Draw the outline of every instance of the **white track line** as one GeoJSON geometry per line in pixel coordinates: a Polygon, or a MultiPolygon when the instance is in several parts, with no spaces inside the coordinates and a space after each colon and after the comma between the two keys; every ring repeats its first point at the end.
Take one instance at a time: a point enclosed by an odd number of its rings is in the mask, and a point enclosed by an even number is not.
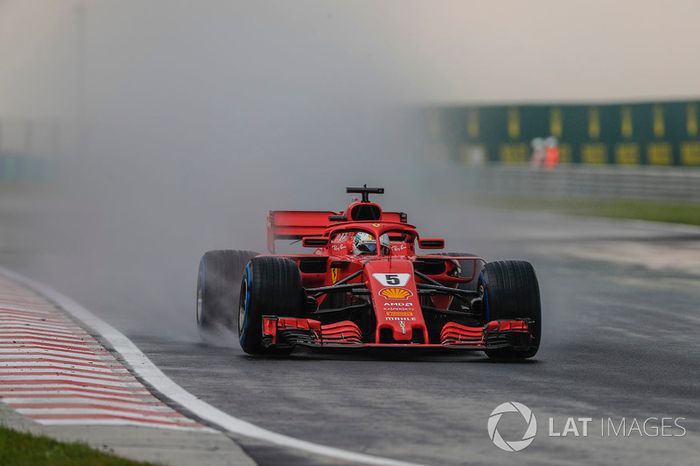
{"type": "Polygon", "coordinates": [[[95,399],[118,400],[126,403],[145,404],[152,405],[160,402],[156,399],[150,399],[150,393],[136,394],[113,394],[100,391],[95,391],[78,388],[62,387],[56,389],[44,390],[43,387],[39,390],[31,391],[25,387],[21,389],[7,390],[0,389],[0,399],[3,401],[9,399],[21,398],[32,399],[38,399],[42,398],[53,399],[62,399],[68,396],[89,399],[95,399]]]}
{"type": "Polygon", "coordinates": [[[35,350],[30,351],[18,351],[14,354],[11,354],[12,358],[3,358],[2,361],[33,361],[37,360],[42,361],[60,361],[65,364],[73,364],[77,366],[93,367],[108,367],[115,364],[110,361],[107,361],[103,359],[91,359],[77,358],[73,356],[65,356],[42,352],[38,352],[35,350]]]}
{"type": "Polygon", "coordinates": [[[139,387],[141,384],[134,379],[124,381],[120,381],[113,378],[108,379],[103,377],[97,379],[91,376],[75,375],[55,371],[48,375],[37,375],[30,372],[21,374],[15,373],[11,375],[3,374],[2,377],[3,381],[11,382],[34,381],[41,381],[46,380],[82,383],[89,383],[98,384],[106,388],[110,387],[119,388],[139,387]]]}
{"type": "Polygon", "coordinates": [[[19,375],[23,373],[38,373],[48,371],[55,373],[68,373],[72,372],[98,376],[104,376],[122,379],[126,377],[133,378],[126,368],[118,369],[112,369],[105,367],[97,367],[93,366],[87,367],[82,367],[65,363],[56,363],[46,364],[36,363],[4,362],[0,362],[0,372],[5,373],[9,373],[15,371],[19,375]]]}
{"type": "Polygon", "coordinates": [[[52,370],[55,372],[79,372],[89,374],[102,375],[100,374],[109,375],[115,374],[118,375],[131,375],[124,369],[111,369],[105,366],[93,366],[83,367],[68,363],[53,363],[49,364],[45,362],[0,362],[0,373],[5,373],[13,371],[22,371],[31,372],[45,370],[52,370]]]}
{"type": "Polygon", "coordinates": [[[61,336],[47,332],[29,331],[4,331],[0,330],[0,341],[8,340],[11,341],[17,341],[17,339],[36,338],[40,338],[47,342],[56,343],[78,344],[88,342],[89,344],[93,344],[93,342],[85,337],[72,337],[65,335],[61,336]]]}
{"type": "Polygon", "coordinates": [[[30,288],[48,298],[99,335],[116,352],[120,354],[125,362],[133,369],[135,373],[156,390],[191,412],[228,432],[266,441],[282,446],[332,458],[368,465],[397,466],[418,466],[417,464],[330,447],[280,434],[263,428],[228,414],[197,398],[178,385],[166,375],[139,350],[133,342],[120,332],[71,299],[44,284],[27,278],[0,266],[0,273],[13,280],[30,288]]]}
{"type": "Polygon", "coordinates": [[[5,329],[2,331],[12,332],[31,331],[36,332],[40,332],[48,334],[53,334],[59,337],[69,335],[82,334],[78,328],[63,330],[57,330],[55,327],[29,324],[8,323],[4,321],[0,320],[0,329],[5,329]]]}
{"type": "MultiPolygon", "coordinates": [[[[82,419],[79,423],[72,420],[51,419],[50,425],[63,425],[76,426],[74,425],[86,426],[90,425],[103,426],[107,425],[114,426],[140,426],[152,428],[155,424],[132,419],[127,420],[111,419],[102,419],[98,420],[82,419]]],[[[202,432],[217,432],[209,428],[194,427],[186,425],[168,424],[167,427],[170,430],[193,431],[202,432]]],[[[155,425],[155,427],[163,427],[160,425],[155,425]]]]}
{"type": "Polygon", "coordinates": [[[127,416],[137,418],[146,421],[160,421],[184,423],[189,423],[194,422],[187,418],[183,418],[177,411],[166,411],[146,410],[130,407],[126,409],[115,410],[108,406],[100,407],[87,407],[85,408],[77,407],[51,406],[53,407],[37,408],[13,407],[13,410],[28,416],[36,416],[45,414],[50,415],[61,415],[72,416],[85,415],[85,417],[102,414],[114,416],[127,416]]]}
{"type": "Polygon", "coordinates": [[[59,406],[72,406],[87,405],[91,407],[98,407],[106,409],[120,408],[133,409],[137,409],[143,411],[158,413],[177,413],[165,405],[140,405],[137,403],[122,401],[104,400],[97,400],[75,396],[70,398],[66,397],[59,398],[53,397],[36,398],[10,397],[3,398],[4,403],[13,404],[13,408],[26,408],[30,405],[37,407],[51,408],[59,406]]]}
{"type": "Polygon", "coordinates": [[[45,330],[60,332],[80,332],[80,328],[73,325],[68,326],[64,325],[50,324],[40,321],[20,319],[14,319],[2,318],[0,321],[3,327],[10,326],[16,327],[17,326],[24,326],[27,328],[39,328],[45,330]]]}
{"type": "Polygon", "coordinates": [[[60,351],[36,345],[23,345],[25,346],[12,348],[0,347],[0,354],[5,354],[17,356],[22,355],[16,353],[21,353],[25,355],[40,354],[46,356],[65,358],[72,358],[79,361],[91,361],[98,362],[102,361],[102,357],[95,354],[80,352],[60,351]]]}
{"type": "Polygon", "coordinates": [[[18,336],[14,337],[0,337],[0,341],[4,345],[8,346],[13,345],[18,346],[26,344],[41,344],[50,345],[54,347],[72,350],[79,350],[91,352],[102,347],[94,341],[58,342],[51,340],[46,337],[30,336],[18,336]]]}

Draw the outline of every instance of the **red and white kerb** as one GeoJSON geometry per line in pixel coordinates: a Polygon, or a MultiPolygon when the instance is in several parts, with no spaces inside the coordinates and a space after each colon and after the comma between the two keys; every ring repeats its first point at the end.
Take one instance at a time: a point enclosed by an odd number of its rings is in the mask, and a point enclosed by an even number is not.
{"type": "Polygon", "coordinates": [[[199,430],[208,429],[171,408],[156,398],[108,351],[95,339],[46,299],[0,276],[0,400],[17,412],[41,424],[54,425],[127,425],[174,429],[199,430]]]}

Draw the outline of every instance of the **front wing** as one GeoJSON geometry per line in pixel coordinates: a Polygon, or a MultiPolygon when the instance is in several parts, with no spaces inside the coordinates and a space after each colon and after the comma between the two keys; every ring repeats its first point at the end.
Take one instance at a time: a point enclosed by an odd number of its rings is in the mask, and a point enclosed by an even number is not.
{"type": "Polygon", "coordinates": [[[324,325],[318,320],[303,318],[280,317],[267,315],[263,317],[263,342],[269,346],[294,346],[299,345],[318,348],[356,348],[375,347],[398,348],[435,348],[469,350],[481,350],[506,348],[523,349],[529,348],[533,341],[533,336],[527,319],[493,320],[482,326],[468,326],[453,322],[445,323],[440,335],[440,343],[362,343],[362,334],[358,326],[353,322],[348,320],[324,325]]]}

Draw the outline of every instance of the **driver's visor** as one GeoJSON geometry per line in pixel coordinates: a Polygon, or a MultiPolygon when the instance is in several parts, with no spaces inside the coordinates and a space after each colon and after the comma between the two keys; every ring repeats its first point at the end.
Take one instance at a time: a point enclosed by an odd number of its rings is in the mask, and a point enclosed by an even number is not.
{"type": "Polygon", "coordinates": [[[357,245],[357,250],[362,253],[371,254],[376,254],[376,244],[375,240],[370,242],[364,242],[357,245]]]}

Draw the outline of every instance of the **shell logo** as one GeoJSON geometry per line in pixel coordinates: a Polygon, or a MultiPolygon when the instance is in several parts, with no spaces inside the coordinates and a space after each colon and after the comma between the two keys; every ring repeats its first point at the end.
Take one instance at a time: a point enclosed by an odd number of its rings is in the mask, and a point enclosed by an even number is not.
{"type": "Polygon", "coordinates": [[[410,290],[404,288],[396,287],[392,287],[390,288],[382,288],[379,292],[379,294],[387,299],[406,299],[414,295],[410,290]]]}

